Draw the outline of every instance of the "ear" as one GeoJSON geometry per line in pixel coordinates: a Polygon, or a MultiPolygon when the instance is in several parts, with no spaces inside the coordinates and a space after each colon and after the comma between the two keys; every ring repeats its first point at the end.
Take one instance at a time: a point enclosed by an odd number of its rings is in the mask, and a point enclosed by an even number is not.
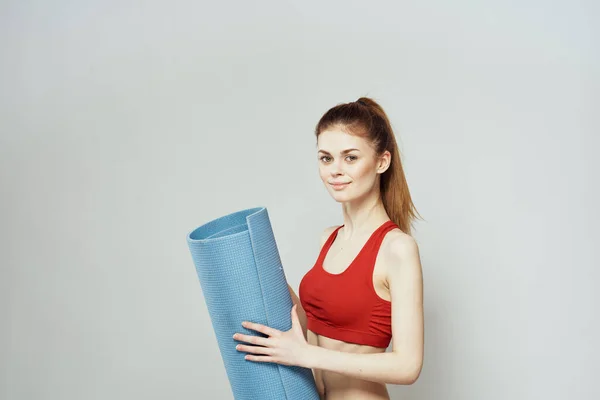
{"type": "Polygon", "coordinates": [[[391,153],[387,150],[386,149],[380,157],[379,155],[378,162],[377,173],[381,174],[385,172],[390,166],[391,162],[391,153]]]}

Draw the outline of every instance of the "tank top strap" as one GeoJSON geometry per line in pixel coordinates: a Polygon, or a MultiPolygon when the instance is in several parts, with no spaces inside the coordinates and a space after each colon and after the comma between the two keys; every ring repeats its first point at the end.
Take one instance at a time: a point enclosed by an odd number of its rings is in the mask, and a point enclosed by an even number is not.
{"type": "Polygon", "coordinates": [[[335,229],[333,230],[323,245],[321,249],[318,257],[317,262],[322,264],[327,253],[333,242],[334,237],[336,236],[338,231],[344,225],[340,225],[335,229]]]}
{"type": "Polygon", "coordinates": [[[369,272],[368,277],[371,278],[377,256],[382,243],[384,238],[387,233],[397,227],[399,226],[391,220],[389,220],[382,224],[381,226],[375,233],[368,244],[368,248],[361,254],[361,258],[360,263],[363,263],[368,267],[362,270],[369,272]]]}
{"type": "Polygon", "coordinates": [[[373,247],[373,254],[377,254],[385,236],[388,232],[398,227],[396,223],[393,222],[395,221],[389,220],[384,223],[376,236],[374,241],[372,245],[373,247]]]}

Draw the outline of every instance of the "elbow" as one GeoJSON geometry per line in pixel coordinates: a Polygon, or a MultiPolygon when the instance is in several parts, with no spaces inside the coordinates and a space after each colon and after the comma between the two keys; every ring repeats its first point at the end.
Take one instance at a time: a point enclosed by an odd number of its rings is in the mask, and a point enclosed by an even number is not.
{"type": "Polygon", "coordinates": [[[418,379],[420,375],[421,371],[421,369],[420,367],[413,371],[407,378],[407,383],[406,381],[405,385],[411,385],[415,383],[418,379]]]}
{"type": "Polygon", "coordinates": [[[422,360],[421,360],[410,363],[410,367],[397,374],[392,384],[401,385],[411,385],[415,383],[418,379],[421,373],[423,364],[422,360]]]}

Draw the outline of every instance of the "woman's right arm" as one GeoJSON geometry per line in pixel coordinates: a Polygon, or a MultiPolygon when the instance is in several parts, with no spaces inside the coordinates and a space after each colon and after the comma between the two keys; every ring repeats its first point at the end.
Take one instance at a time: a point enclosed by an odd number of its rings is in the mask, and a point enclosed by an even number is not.
{"type": "MultiPolygon", "coordinates": [[[[293,303],[297,305],[297,312],[302,328],[305,337],[308,343],[312,345],[318,346],[318,336],[313,332],[307,329],[306,318],[306,314],[300,302],[299,298],[288,283],[288,287],[293,303]]],[[[324,381],[322,375],[322,371],[317,369],[312,370],[320,400],[325,400],[325,392],[324,381]]],[[[326,228],[322,234],[320,240],[320,247],[322,248],[328,238],[337,227],[338,226],[331,226],[326,228]]]]}
{"type": "Polygon", "coordinates": [[[293,302],[297,307],[296,312],[297,310],[298,317],[300,321],[305,339],[307,339],[307,331],[306,314],[302,306],[298,296],[296,294],[290,285],[288,283],[288,288],[293,302]]]}
{"type": "MultiPolygon", "coordinates": [[[[291,298],[292,298],[293,304],[297,305],[297,312],[302,328],[305,338],[308,339],[307,332],[307,322],[305,310],[304,310],[298,297],[288,282],[288,287],[291,298]]],[[[320,247],[321,249],[329,237],[338,226],[331,226],[326,228],[321,235],[320,240],[320,247]]]]}
{"type": "MultiPolygon", "coordinates": [[[[293,303],[297,305],[297,312],[302,328],[305,338],[310,345],[318,346],[318,339],[316,334],[311,331],[307,330],[306,326],[306,314],[300,302],[299,298],[289,284],[288,285],[290,295],[292,299],[293,303]]],[[[321,400],[325,400],[325,390],[323,380],[321,374],[323,373],[319,370],[312,370],[318,392],[321,400]]]]}

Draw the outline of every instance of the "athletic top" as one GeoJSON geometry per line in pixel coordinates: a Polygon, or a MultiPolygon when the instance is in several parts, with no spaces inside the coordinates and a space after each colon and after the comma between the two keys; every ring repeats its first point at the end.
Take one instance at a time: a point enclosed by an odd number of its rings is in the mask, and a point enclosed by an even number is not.
{"type": "Polygon", "coordinates": [[[356,257],[342,273],[336,274],[330,273],[323,269],[323,261],[329,249],[337,236],[338,231],[343,225],[336,228],[324,244],[314,266],[303,277],[299,286],[299,297],[307,318],[307,328],[317,334],[342,341],[384,348],[388,348],[391,338],[391,302],[382,298],[377,294],[373,285],[373,272],[377,254],[386,233],[398,226],[393,221],[388,220],[373,232],[356,257]]]}

